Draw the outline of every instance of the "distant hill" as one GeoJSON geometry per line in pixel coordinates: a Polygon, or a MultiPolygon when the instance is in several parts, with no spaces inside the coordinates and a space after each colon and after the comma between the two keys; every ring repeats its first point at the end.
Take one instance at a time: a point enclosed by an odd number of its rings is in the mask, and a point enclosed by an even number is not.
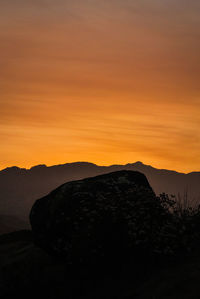
{"type": "Polygon", "coordinates": [[[48,167],[45,165],[40,165],[27,169],[15,167],[7,168],[1,171],[0,172],[0,224],[3,220],[4,215],[11,215],[28,223],[28,217],[30,209],[35,200],[47,194],[60,185],[66,182],[94,176],[120,170],[136,170],[145,174],[150,184],[156,193],[159,194],[163,192],[170,194],[184,193],[187,189],[190,198],[200,199],[200,172],[194,172],[186,174],[168,170],[157,169],[139,162],[125,165],[99,166],[91,163],[83,162],[76,162],[48,167]]]}
{"type": "Polygon", "coordinates": [[[9,233],[9,232],[18,231],[22,229],[29,228],[29,225],[26,220],[22,220],[23,217],[19,218],[14,215],[0,215],[0,234],[9,233]]]}

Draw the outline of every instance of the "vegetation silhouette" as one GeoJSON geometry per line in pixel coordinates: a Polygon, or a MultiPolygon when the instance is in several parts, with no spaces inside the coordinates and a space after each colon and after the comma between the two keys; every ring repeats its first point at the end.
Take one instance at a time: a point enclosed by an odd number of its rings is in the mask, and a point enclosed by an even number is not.
{"type": "Polygon", "coordinates": [[[122,171],[66,184],[51,192],[51,194],[35,203],[31,213],[31,222],[33,226],[33,233],[27,231],[9,234],[0,237],[0,253],[3,257],[0,261],[0,289],[2,298],[19,295],[23,297],[35,298],[38,294],[52,298],[163,298],[197,298],[200,294],[198,270],[200,263],[200,206],[190,203],[187,192],[183,198],[168,195],[164,193],[159,196],[155,195],[143,174],[135,172],[122,171]],[[96,214],[90,215],[94,210],[95,204],[101,197],[102,201],[96,214]],[[77,223],[82,217],[78,231],[73,229],[73,225],[67,227],[67,223],[77,223]],[[66,241],[72,245],[72,250],[66,249],[66,241]],[[88,197],[88,192],[92,193],[94,197],[88,197]],[[110,194],[106,200],[103,194],[110,194]],[[73,188],[70,196],[69,188],[73,188]],[[70,206],[69,215],[66,214],[70,206]],[[183,282],[188,278],[187,284],[183,282]],[[72,239],[74,231],[76,235],[72,239]],[[74,196],[77,200],[73,202],[74,196]],[[81,200],[81,210],[79,204],[81,200]],[[67,218],[70,222],[65,222],[67,218]]]}

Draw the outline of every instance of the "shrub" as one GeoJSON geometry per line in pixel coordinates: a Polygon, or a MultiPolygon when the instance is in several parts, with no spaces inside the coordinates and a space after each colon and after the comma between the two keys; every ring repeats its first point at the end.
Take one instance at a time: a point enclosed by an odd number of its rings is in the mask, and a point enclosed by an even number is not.
{"type": "Polygon", "coordinates": [[[159,230],[156,237],[155,242],[155,246],[156,252],[162,254],[173,255],[177,254],[181,252],[187,252],[192,250],[198,244],[200,237],[200,206],[196,204],[192,204],[188,197],[188,193],[185,193],[182,198],[179,193],[178,197],[172,195],[168,197],[168,195],[164,193],[159,196],[160,202],[166,213],[164,214],[166,215],[162,225],[159,230]]]}

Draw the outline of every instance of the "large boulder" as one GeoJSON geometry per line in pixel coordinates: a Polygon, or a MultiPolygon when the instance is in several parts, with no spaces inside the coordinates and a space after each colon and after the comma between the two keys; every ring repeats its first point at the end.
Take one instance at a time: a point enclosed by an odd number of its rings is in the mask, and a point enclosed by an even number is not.
{"type": "Polygon", "coordinates": [[[148,182],[145,176],[141,173],[133,171],[119,171],[111,173],[81,180],[66,183],[50,193],[50,194],[36,201],[32,208],[30,215],[30,220],[35,240],[38,245],[46,250],[64,258],[70,263],[76,262],[81,263],[94,263],[108,258],[107,260],[119,258],[122,252],[127,252],[131,249],[136,248],[140,251],[153,250],[153,243],[155,239],[155,234],[161,222],[164,211],[148,182]]]}

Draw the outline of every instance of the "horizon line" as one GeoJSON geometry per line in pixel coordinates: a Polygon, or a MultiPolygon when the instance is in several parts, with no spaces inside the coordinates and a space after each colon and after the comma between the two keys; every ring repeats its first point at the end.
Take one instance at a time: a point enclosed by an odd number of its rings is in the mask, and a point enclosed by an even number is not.
{"type": "Polygon", "coordinates": [[[184,174],[199,173],[200,171],[183,172],[175,170],[163,168],[158,168],[148,164],[144,164],[143,162],[139,161],[134,162],[130,163],[131,162],[124,164],[117,164],[100,165],[93,162],[85,161],[75,161],[73,162],[69,162],[57,164],[50,165],[44,164],[43,163],[34,165],[29,168],[22,167],[14,165],[1,169],[0,168],[0,172],[2,172],[9,169],[14,168],[22,169],[28,171],[32,170],[34,168],[41,166],[48,168],[56,166],[62,166],[72,164],[79,164],[77,163],[86,164],[90,164],[99,167],[107,167],[107,168],[115,166],[124,166],[137,164],[137,163],[145,166],[153,168],[157,170],[161,170],[173,172],[181,174],[184,174]]]}

